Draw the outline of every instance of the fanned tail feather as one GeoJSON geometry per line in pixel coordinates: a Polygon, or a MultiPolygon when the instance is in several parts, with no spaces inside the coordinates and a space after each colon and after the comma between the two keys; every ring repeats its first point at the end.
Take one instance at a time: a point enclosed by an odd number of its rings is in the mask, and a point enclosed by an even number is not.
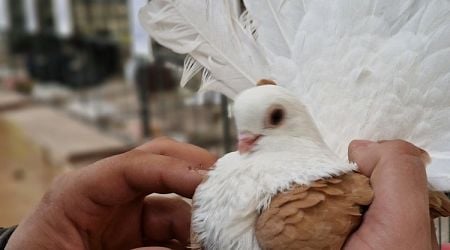
{"type": "MultiPolygon", "coordinates": [[[[272,49],[270,61],[273,79],[282,86],[296,93],[299,98],[308,108],[324,139],[331,149],[344,158],[347,154],[347,145],[354,139],[386,140],[393,139],[404,139],[430,152],[439,151],[450,155],[450,0],[415,0],[399,1],[377,0],[346,0],[329,2],[325,0],[302,0],[303,11],[299,15],[293,50],[290,57],[278,48],[272,49]]],[[[450,159],[432,155],[432,161],[429,173],[430,181],[441,190],[450,190],[450,159]]],[[[270,24],[263,22],[257,22],[256,32],[267,29],[275,36],[280,32],[270,24]]],[[[249,13],[264,19],[266,10],[249,13]]],[[[270,42],[262,39],[258,40],[268,49],[272,48],[270,42]]]]}
{"type": "Polygon", "coordinates": [[[181,1],[173,0],[153,0],[140,10],[140,20],[143,26],[152,36],[158,42],[178,53],[189,54],[193,58],[188,58],[185,64],[185,69],[181,83],[183,85],[196,74],[200,71],[199,64],[204,68],[202,90],[214,90],[220,92],[232,98],[244,89],[255,86],[257,82],[269,72],[266,59],[261,49],[248,29],[243,28],[243,24],[239,23],[239,6],[237,1],[212,1],[185,0],[181,1]]]}
{"type": "Polygon", "coordinates": [[[346,157],[348,144],[354,139],[368,139],[375,140],[404,139],[430,152],[432,159],[428,172],[430,183],[439,190],[450,190],[450,135],[450,0],[408,0],[402,1],[380,0],[343,0],[331,2],[327,0],[244,0],[247,10],[240,16],[237,1],[221,0],[152,0],[140,13],[141,22],[154,39],[178,53],[188,54],[192,57],[186,60],[182,84],[186,84],[190,78],[202,70],[202,90],[216,90],[232,98],[241,91],[255,85],[258,80],[264,78],[271,79],[295,93],[308,108],[327,145],[342,157],[346,157]]]}
{"type": "Polygon", "coordinates": [[[181,86],[183,87],[198,73],[203,69],[203,66],[196,61],[195,59],[190,56],[186,56],[184,63],[184,68],[182,77],[180,83],[181,86]]]}
{"type": "Polygon", "coordinates": [[[258,27],[258,39],[261,44],[272,53],[282,56],[291,57],[294,47],[295,36],[298,26],[304,15],[304,7],[302,1],[294,0],[262,0],[258,1],[250,0],[244,0],[244,2],[250,15],[258,27]]]}

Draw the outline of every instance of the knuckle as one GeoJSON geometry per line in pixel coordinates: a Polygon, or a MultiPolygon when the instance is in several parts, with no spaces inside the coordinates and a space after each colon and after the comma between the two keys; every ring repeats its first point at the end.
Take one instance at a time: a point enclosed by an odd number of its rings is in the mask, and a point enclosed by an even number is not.
{"type": "Polygon", "coordinates": [[[385,147],[401,149],[406,149],[412,146],[415,146],[410,143],[404,140],[398,139],[394,139],[396,140],[381,140],[377,142],[385,147]]]}
{"type": "Polygon", "coordinates": [[[126,162],[135,155],[141,153],[141,152],[135,149],[134,149],[127,152],[110,157],[107,158],[101,161],[104,164],[109,165],[126,162]]]}
{"type": "MultiPolygon", "coordinates": [[[[94,163],[87,167],[85,168],[88,169],[98,169],[111,168],[115,166],[122,165],[127,163],[131,157],[129,155],[134,154],[133,150],[124,153],[108,157],[98,161],[94,163]]],[[[84,169],[79,170],[83,172],[84,169]]]]}
{"type": "Polygon", "coordinates": [[[406,150],[413,148],[416,148],[414,147],[416,146],[411,143],[404,140],[398,139],[396,140],[394,140],[393,143],[394,143],[400,148],[406,150]]]}
{"type": "Polygon", "coordinates": [[[50,204],[57,200],[61,199],[69,185],[71,179],[74,178],[74,173],[75,172],[71,171],[70,172],[66,172],[61,174],[54,178],[54,179],[48,190],[44,195],[41,201],[45,204],[50,204]]]}
{"type": "Polygon", "coordinates": [[[156,162],[160,162],[161,165],[163,165],[171,167],[186,167],[186,166],[188,163],[184,161],[177,158],[172,157],[163,155],[154,155],[154,161],[156,162]]]}
{"type": "Polygon", "coordinates": [[[175,142],[172,138],[165,136],[160,136],[162,137],[158,137],[154,139],[149,142],[151,144],[158,144],[162,143],[166,144],[167,143],[171,143],[175,142]]]}
{"type": "Polygon", "coordinates": [[[421,157],[424,153],[426,153],[424,150],[419,148],[413,144],[409,142],[404,140],[397,139],[395,140],[385,141],[381,141],[380,143],[384,149],[385,150],[389,152],[389,154],[400,155],[409,155],[417,157],[421,157]]]}
{"type": "Polygon", "coordinates": [[[363,141],[357,140],[353,140],[353,142],[352,140],[348,146],[348,153],[351,154],[357,149],[364,145],[365,144],[361,142],[363,141]]]}
{"type": "Polygon", "coordinates": [[[169,151],[175,146],[176,141],[168,137],[162,136],[164,137],[158,137],[152,140],[137,148],[136,147],[137,150],[151,152],[155,154],[159,154],[164,155],[169,151]]]}
{"type": "Polygon", "coordinates": [[[120,164],[123,165],[142,165],[142,162],[146,162],[149,166],[165,166],[182,167],[186,167],[186,162],[183,161],[177,158],[165,155],[165,150],[160,148],[157,152],[148,152],[142,151],[138,149],[130,151],[127,155],[123,155],[121,159],[116,160],[116,162],[120,161],[128,163],[126,164],[120,164]]]}
{"type": "Polygon", "coordinates": [[[415,150],[416,147],[412,144],[403,140],[397,140],[393,142],[392,146],[395,150],[396,151],[400,154],[413,154],[415,150]]]}

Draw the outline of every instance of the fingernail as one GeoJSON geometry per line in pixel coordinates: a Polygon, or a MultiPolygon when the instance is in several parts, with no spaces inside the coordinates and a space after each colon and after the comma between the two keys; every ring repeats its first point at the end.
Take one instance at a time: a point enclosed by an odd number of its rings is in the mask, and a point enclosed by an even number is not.
{"type": "Polygon", "coordinates": [[[351,142],[351,144],[354,149],[359,148],[365,148],[369,146],[369,145],[374,143],[373,141],[365,140],[355,140],[351,142]]]}
{"type": "Polygon", "coordinates": [[[209,175],[208,174],[208,171],[203,169],[194,169],[190,170],[193,171],[200,175],[205,176],[209,175]]]}
{"type": "Polygon", "coordinates": [[[201,175],[205,176],[208,175],[208,171],[206,170],[197,170],[197,172],[201,175]]]}
{"type": "Polygon", "coordinates": [[[424,150],[420,148],[419,149],[421,152],[420,158],[424,164],[425,165],[427,165],[431,163],[431,158],[429,154],[424,150]]]}

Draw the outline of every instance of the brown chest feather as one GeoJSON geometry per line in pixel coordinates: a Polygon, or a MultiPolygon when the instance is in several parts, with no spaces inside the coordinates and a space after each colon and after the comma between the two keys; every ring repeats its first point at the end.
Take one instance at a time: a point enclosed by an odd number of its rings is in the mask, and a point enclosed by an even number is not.
{"type": "Polygon", "coordinates": [[[351,232],[355,230],[360,223],[361,217],[361,207],[371,204],[373,193],[368,178],[357,173],[353,173],[330,179],[316,181],[308,187],[302,186],[296,186],[289,190],[275,196],[270,205],[259,217],[256,224],[256,236],[262,249],[340,249],[351,232]]]}
{"type": "MultiPolygon", "coordinates": [[[[368,178],[358,173],[354,173],[314,182],[309,187],[297,185],[285,192],[277,194],[272,200],[270,206],[259,215],[256,224],[256,236],[261,249],[325,249],[329,250],[341,249],[347,238],[359,225],[361,221],[361,212],[363,207],[368,205],[372,202],[373,194],[368,178]]],[[[450,201],[442,192],[430,191],[429,195],[430,201],[430,211],[431,217],[450,216],[450,201]]],[[[203,249],[194,234],[191,237],[191,249],[203,249]]]]}
{"type": "Polygon", "coordinates": [[[442,217],[446,217],[450,216],[450,200],[444,193],[437,191],[429,191],[430,214],[432,218],[442,217]]]}

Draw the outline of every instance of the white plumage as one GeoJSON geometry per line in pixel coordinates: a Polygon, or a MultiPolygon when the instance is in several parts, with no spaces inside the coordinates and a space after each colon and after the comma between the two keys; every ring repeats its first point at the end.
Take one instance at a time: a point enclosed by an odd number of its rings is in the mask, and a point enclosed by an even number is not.
{"type": "Polygon", "coordinates": [[[307,1],[283,0],[245,1],[251,21],[241,22],[232,1],[154,0],[142,10],[140,16],[142,24],[155,39],[178,53],[189,53],[196,61],[189,57],[183,80],[184,84],[203,67],[205,68],[203,89],[217,90],[232,98],[244,89],[254,86],[259,79],[270,78],[295,93],[308,108],[327,145],[342,157],[346,156],[347,145],[352,139],[361,138],[376,140],[397,138],[407,140],[427,150],[433,159],[428,171],[430,180],[440,189],[450,189],[450,176],[448,168],[450,164],[450,2],[446,0],[415,0],[403,1],[371,0],[343,0],[330,2],[325,0],[311,0],[307,1]],[[245,26],[250,23],[255,26],[256,34],[252,33],[253,29],[245,26]]]}
{"type": "Polygon", "coordinates": [[[274,195],[289,188],[292,183],[307,185],[316,180],[329,177],[336,176],[356,170],[356,166],[337,156],[326,146],[305,107],[299,102],[297,98],[284,89],[279,87],[270,85],[249,89],[239,95],[235,103],[235,115],[239,131],[250,131],[255,134],[263,135],[253,149],[251,154],[241,154],[234,152],[227,154],[217,162],[214,170],[209,173],[208,180],[197,189],[195,196],[195,203],[201,205],[194,208],[193,223],[193,230],[198,233],[198,240],[204,243],[207,249],[259,249],[254,233],[255,221],[260,212],[266,208],[274,195]],[[267,116],[266,112],[273,103],[284,106],[286,113],[286,118],[283,126],[278,129],[265,129],[262,119],[267,116]]]}
{"type": "Polygon", "coordinates": [[[179,1],[169,0],[155,0],[142,9],[140,13],[140,20],[146,30],[152,34],[153,38],[178,53],[191,55],[186,60],[182,84],[184,84],[202,69],[198,65],[204,66],[202,90],[213,90],[219,88],[221,92],[231,97],[235,96],[244,89],[251,87],[263,76],[269,72],[266,58],[259,45],[240,22],[233,1],[215,1],[211,4],[206,1],[190,0],[179,1]],[[207,9],[208,5],[212,7],[207,9]]]}
{"type": "Polygon", "coordinates": [[[352,139],[388,140],[393,139],[404,139],[428,151],[433,159],[427,170],[430,185],[440,190],[450,190],[450,0],[416,0],[398,1],[376,0],[278,0],[244,1],[247,10],[241,16],[236,10],[237,2],[228,0],[152,0],[141,12],[140,17],[143,25],[157,41],[177,52],[190,54],[185,64],[184,84],[204,67],[203,89],[220,91],[231,98],[238,96],[235,105],[235,114],[239,131],[262,135],[250,154],[230,153],[219,160],[206,182],[200,186],[196,194],[196,207],[193,220],[194,230],[209,249],[259,249],[253,227],[258,213],[268,205],[272,196],[294,184],[307,184],[311,181],[355,170],[355,166],[346,162],[347,146],[352,139]],[[263,127],[268,112],[273,105],[281,105],[287,112],[286,123],[276,129],[263,127]],[[253,88],[259,79],[273,79],[281,87],[267,86],[253,88]]]}
{"type": "MultiPolygon", "coordinates": [[[[346,157],[348,144],[352,139],[361,138],[376,140],[397,138],[407,140],[427,150],[433,159],[428,171],[431,180],[442,189],[450,190],[450,175],[446,176],[447,183],[438,182],[440,172],[449,172],[450,162],[450,2],[446,0],[426,1],[348,1],[307,1],[305,14],[299,24],[292,58],[278,57],[271,60],[272,78],[281,85],[294,91],[309,109],[327,144],[341,156],[346,157]],[[292,69],[291,73],[287,73],[287,69],[292,69]]],[[[260,43],[264,45],[272,43],[261,38],[260,43]]]]}

